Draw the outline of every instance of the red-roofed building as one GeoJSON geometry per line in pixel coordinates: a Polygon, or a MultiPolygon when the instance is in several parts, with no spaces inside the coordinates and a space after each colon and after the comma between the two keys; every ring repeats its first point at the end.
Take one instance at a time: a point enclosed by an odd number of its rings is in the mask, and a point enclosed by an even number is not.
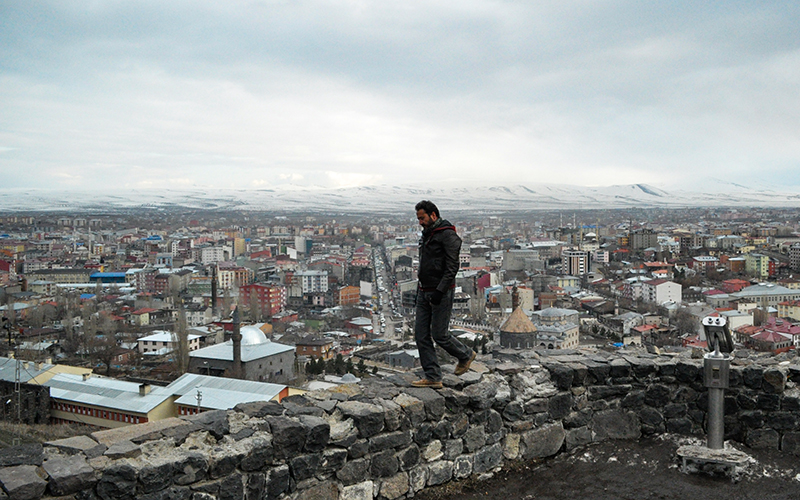
{"type": "Polygon", "coordinates": [[[723,292],[728,294],[737,292],[741,291],[744,287],[750,286],[750,282],[745,280],[737,279],[730,279],[722,282],[721,288],[723,292]]]}

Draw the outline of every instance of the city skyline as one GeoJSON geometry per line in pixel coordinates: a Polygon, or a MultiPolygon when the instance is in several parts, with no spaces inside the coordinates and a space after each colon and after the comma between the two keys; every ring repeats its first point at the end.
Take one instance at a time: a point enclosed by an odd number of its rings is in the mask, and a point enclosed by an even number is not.
{"type": "Polygon", "coordinates": [[[7,2],[0,9],[0,166],[4,188],[63,190],[177,188],[271,189],[285,185],[335,187],[451,183],[613,185],[685,186],[710,179],[795,191],[800,185],[800,103],[796,96],[800,50],[796,29],[800,6],[775,2],[732,2],[721,5],[562,2],[536,5],[481,2],[389,4],[372,2],[120,3],[101,1],[88,6],[59,2],[7,2]]]}

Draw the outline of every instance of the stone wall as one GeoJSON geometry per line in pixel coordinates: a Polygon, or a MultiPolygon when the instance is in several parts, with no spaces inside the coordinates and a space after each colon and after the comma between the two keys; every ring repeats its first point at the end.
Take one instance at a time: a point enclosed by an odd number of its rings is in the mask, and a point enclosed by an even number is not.
{"type": "Polygon", "coordinates": [[[0,381],[0,412],[3,420],[11,422],[17,422],[17,414],[24,424],[45,424],[50,422],[50,405],[49,388],[38,385],[24,383],[20,384],[19,413],[17,409],[18,405],[14,382],[0,381]]]}
{"type": "MultiPolygon", "coordinates": [[[[447,374],[444,390],[410,388],[407,378],[373,379],[327,391],[286,398],[281,404],[273,402],[243,404],[231,411],[219,411],[110,430],[0,454],[0,483],[11,498],[28,499],[69,495],[89,499],[174,499],[211,500],[279,498],[294,499],[393,499],[410,497],[423,488],[488,472],[511,461],[542,458],[607,439],[631,439],[664,432],[703,435],[708,395],[702,384],[702,360],[690,358],[688,351],[679,356],[655,356],[639,350],[620,353],[553,351],[530,352],[496,351],[485,373],[470,372],[459,378],[447,374]]],[[[736,360],[725,401],[727,437],[754,447],[769,447],[800,455],[800,396],[791,379],[800,373],[795,357],[736,360]]]]}

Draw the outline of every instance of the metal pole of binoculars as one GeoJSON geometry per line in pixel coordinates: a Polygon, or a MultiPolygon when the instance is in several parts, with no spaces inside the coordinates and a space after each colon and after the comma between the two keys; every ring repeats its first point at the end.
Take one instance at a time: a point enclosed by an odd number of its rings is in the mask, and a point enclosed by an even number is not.
{"type": "Polygon", "coordinates": [[[722,449],[724,445],[724,391],[729,385],[730,357],[720,352],[718,341],[714,341],[714,352],[708,353],[704,356],[704,385],[709,388],[707,448],[712,449],[722,449]]]}

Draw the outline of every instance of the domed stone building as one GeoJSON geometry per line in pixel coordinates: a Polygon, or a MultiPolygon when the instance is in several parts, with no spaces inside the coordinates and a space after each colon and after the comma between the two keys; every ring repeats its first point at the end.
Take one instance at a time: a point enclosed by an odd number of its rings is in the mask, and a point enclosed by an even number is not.
{"type": "Polygon", "coordinates": [[[538,331],[537,327],[533,324],[520,307],[516,307],[508,318],[500,328],[500,343],[502,347],[510,348],[531,349],[538,346],[538,341],[537,337],[538,331]]]}
{"type": "MultiPolygon", "coordinates": [[[[241,335],[241,345],[242,379],[266,382],[286,382],[294,378],[295,347],[271,342],[261,330],[254,326],[243,326],[240,331],[241,335]]],[[[234,348],[232,339],[227,341],[190,352],[189,372],[204,375],[225,376],[233,372],[234,348]]]]}

